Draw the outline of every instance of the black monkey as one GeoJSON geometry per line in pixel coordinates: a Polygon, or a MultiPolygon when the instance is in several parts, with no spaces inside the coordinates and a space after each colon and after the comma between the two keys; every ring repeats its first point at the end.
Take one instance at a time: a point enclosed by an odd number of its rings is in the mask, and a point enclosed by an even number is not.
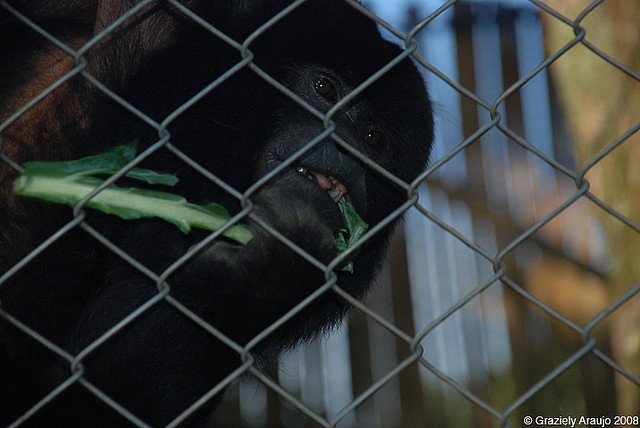
{"type": "MultiPolygon", "coordinates": [[[[409,59],[401,59],[352,98],[352,91],[402,54],[398,47],[382,39],[374,23],[345,0],[307,0],[263,31],[253,33],[292,2],[281,0],[157,1],[138,5],[134,0],[0,0],[0,282],[0,425],[10,424],[38,403],[42,404],[25,422],[37,426],[128,426],[131,422],[112,406],[149,425],[165,425],[187,411],[190,416],[208,414],[232,373],[242,365],[241,353],[199,322],[203,321],[241,347],[334,277],[325,267],[337,257],[334,239],[344,220],[327,189],[333,188],[348,198],[372,229],[390,214],[395,218],[364,243],[351,274],[334,269],[337,285],[355,298],[362,298],[378,271],[398,216],[396,210],[408,201],[407,192],[390,178],[409,184],[425,167],[432,143],[431,107],[420,74],[409,59]],[[219,202],[235,213],[248,213],[240,221],[250,226],[254,238],[244,247],[195,231],[187,235],[158,220],[125,221],[94,212],[84,212],[83,223],[75,222],[71,209],[14,197],[11,190],[17,165],[27,161],[77,158],[137,140],[142,150],[156,143],[160,147],[143,161],[142,166],[176,173],[181,181],[174,190],[196,203],[219,202]],[[17,18],[16,9],[67,47],[55,45],[17,18]],[[57,86],[17,118],[11,115],[55,82],[57,86]],[[282,171],[253,186],[285,161],[282,171]],[[43,339],[35,341],[20,326],[32,329],[43,339]],[[292,243],[311,256],[304,258],[291,249],[292,243]],[[34,252],[37,247],[59,230],[59,234],[34,252]],[[195,102],[172,116],[185,102],[195,102]],[[237,191],[218,186],[219,179],[237,191]],[[265,223],[283,235],[274,236],[265,223]],[[126,13],[119,26],[110,25],[126,13]],[[278,83],[295,95],[284,94],[278,83]],[[108,404],[95,394],[106,394],[108,404]],[[322,116],[331,110],[330,122],[322,116]]],[[[250,355],[260,363],[273,359],[278,353],[332,327],[348,312],[349,304],[330,288],[277,329],[251,346],[250,355]]]]}

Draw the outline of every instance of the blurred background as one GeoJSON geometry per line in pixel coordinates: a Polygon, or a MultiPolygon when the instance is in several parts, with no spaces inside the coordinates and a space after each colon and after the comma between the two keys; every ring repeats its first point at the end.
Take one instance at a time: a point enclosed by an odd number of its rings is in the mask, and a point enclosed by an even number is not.
{"type": "Polygon", "coordinates": [[[402,45],[405,36],[419,44],[418,56],[436,109],[437,141],[426,182],[420,189],[419,207],[409,213],[403,229],[396,235],[387,268],[373,293],[337,333],[285,355],[274,379],[289,394],[287,399],[250,377],[229,388],[218,426],[461,427],[522,426],[523,416],[589,416],[640,415],[640,167],[634,165],[640,158],[640,3],[636,0],[597,1],[575,0],[460,0],[370,0],[363,3],[386,24],[385,36],[402,45]]]}

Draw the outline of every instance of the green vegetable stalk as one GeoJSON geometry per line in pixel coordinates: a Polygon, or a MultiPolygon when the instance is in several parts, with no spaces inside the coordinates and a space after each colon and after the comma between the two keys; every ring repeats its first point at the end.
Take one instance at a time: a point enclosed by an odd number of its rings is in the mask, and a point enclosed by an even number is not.
{"type": "MultiPolygon", "coordinates": [[[[24,172],[14,183],[14,190],[16,194],[40,199],[59,204],[74,205],[105,181],[95,175],[112,175],[129,163],[135,156],[135,144],[116,147],[108,152],[71,161],[53,162],[32,162],[24,165],[24,172]]],[[[217,204],[199,205],[188,202],[185,198],[175,194],[132,187],[124,188],[112,184],[97,194],[88,201],[86,206],[128,220],[133,219],[157,217],[175,225],[184,233],[188,233],[192,227],[215,231],[227,223],[231,217],[223,207],[217,204]]],[[[125,176],[150,184],[175,185],[178,180],[175,175],[157,172],[141,168],[133,168],[125,176]]],[[[224,232],[224,236],[245,246],[253,236],[246,225],[233,225],[224,232]]]]}

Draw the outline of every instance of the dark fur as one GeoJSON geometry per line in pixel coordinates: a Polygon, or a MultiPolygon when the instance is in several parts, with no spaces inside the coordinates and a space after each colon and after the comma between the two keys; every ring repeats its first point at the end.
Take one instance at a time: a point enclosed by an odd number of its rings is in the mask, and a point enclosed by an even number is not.
{"type": "MultiPolygon", "coordinates": [[[[169,301],[161,300],[83,359],[84,378],[146,422],[156,426],[171,421],[240,366],[241,356],[185,316],[169,301]]],[[[90,236],[82,227],[74,227],[0,286],[2,309],[74,356],[158,292],[157,284],[90,236]]],[[[168,125],[173,145],[242,193],[323,130],[322,122],[245,67],[168,125]]],[[[247,217],[255,238],[244,248],[218,239],[173,271],[167,278],[171,297],[242,346],[324,283],[326,275],[247,217]]],[[[241,59],[239,53],[161,1],[143,10],[88,51],[86,72],[158,122],[241,59]]],[[[256,65],[323,112],[332,106],[313,89],[317,76],[329,76],[345,94],[398,55],[401,50],[380,38],[374,24],[342,1],[311,0],[249,44],[256,65]]],[[[342,223],[337,207],[324,191],[294,171],[298,164],[335,176],[346,185],[358,211],[372,227],[407,200],[405,193],[350,155],[329,138],[248,196],[254,207],[251,217],[268,223],[325,265],[335,257],[334,238],[342,223]]],[[[33,160],[76,158],[137,139],[143,148],[158,140],[158,131],[101,93],[79,75],[66,82],[1,133],[3,153],[17,163],[33,160]]],[[[425,166],[432,142],[431,110],[422,81],[411,61],[403,61],[333,117],[339,136],[406,182],[413,180],[425,166]],[[369,148],[361,136],[372,128],[385,133],[386,142],[369,148]]],[[[5,120],[28,100],[75,66],[70,58],[0,8],[0,120],[5,120]]],[[[17,418],[70,375],[69,364],[0,317],[0,425],[17,418]]],[[[0,225],[0,272],[5,272],[71,218],[71,209],[17,198],[10,191],[16,171],[0,161],[2,221],[0,225]]],[[[85,222],[158,276],[208,234],[198,231],[185,235],[161,221],[126,221],[89,211],[85,222]]],[[[135,3],[127,0],[54,2],[28,0],[8,2],[70,46],[78,48],[135,3]]],[[[338,323],[350,306],[330,290],[250,351],[256,359],[266,359],[338,323]]],[[[125,421],[84,388],[76,383],[28,420],[35,425],[114,426],[125,421]]],[[[239,42],[283,8],[287,1],[190,1],[183,2],[219,29],[239,42]]],[[[238,213],[242,203],[175,157],[167,148],[160,148],[142,166],[178,173],[181,181],[174,191],[200,203],[215,201],[238,213]]],[[[386,251],[393,223],[367,242],[355,264],[355,274],[338,273],[338,285],[355,297],[361,297],[371,283],[386,251]]],[[[202,410],[212,409],[215,397],[202,410]]]]}

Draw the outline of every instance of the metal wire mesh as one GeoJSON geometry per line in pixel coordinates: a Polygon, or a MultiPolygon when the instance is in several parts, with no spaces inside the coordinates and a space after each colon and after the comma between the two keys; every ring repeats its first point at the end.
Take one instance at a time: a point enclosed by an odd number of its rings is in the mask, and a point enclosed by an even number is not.
{"type": "MultiPolygon", "coordinates": [[[[123,170],[111,177],[75,207],[70,221],[9,270],[0,273],[0,287],[71,230],[81,228],[96,239],[96,244],[104,246],[157,284],[158,293],[132,312],[77,355],[72,355],[12,315],[11,309],[0,306],[0,317],[40,344],[42,348],[67,361],[70,368],[69,377],[10,426],[19,426],[75,383],[79,383],[136,426],[148,425],[84,378],[83,360],[148,311],[160,302],[168,303],[209,334],[225,343],[243,357],[243,364],[169,425],[176,426],[185,420],[205,402],[244,375],[249,374],[281,400],[306,416],[307,424],[329,427],[355,424],[350,416],[409,368],[428,372],[474,407],[490,416],[485,426],[519,426],[528,402],[579,362],[595,356],[608,370],[640,388],[640,375],[604,352],[594,332],[614,313],[640,294],[640,284],[627,288],[585,324],[578,323],[534,294],[513,277],[507,265],[511,257],[523,248],[554,220],[584,201],[591,201],[604,215],[616,220],[631,234],[640,233],[640,224],[592,193],[587,174],[638,132],[640,122],[606,145],[586,163],[577,167],[569,166],[534,144],[509,125],[504,114],[505,105],[534,79],[578,46],[583,48],[639,84],[640,74],[611,56],[590,41],[582,22],[597,12],[603,1],[592,1],[575,19],[564,16],[542,1],[530,0],[538,14],[545,14],[572,29],[574,37],[530,69],[497,95],[481,95],[426,59],[420,48],[421,35],[462,2],[454,0],[442,2],[426,16],[420,16],[407,32],[401,31],[356,3],[348,3],[376,22],[404,46],[403,53],[364,82],[325,114],[321,114],[254,63],[250,43],[305,1],[295,1],[244,40],[234,41],[176,0],[166,0],[186,17],[238,51],[240,58],[235,66],[213,81],[160,123],[110,90],[86,71],[85,52],[119,26],[154,2],[146,0],[138,3],[79,49],[71,48],[31,21],[12,6],[12,1],[0,1],[2,8],[21,20],[44,40],[62,50],[73,59],[75,66],[0,123],[0,134],[69,79],[80,76],[156,131],[159,139],[123,170]],[[367,302],[360,302],[337,286],[334,270],[350,253],[326,265],[315,259],[253,213],[252,194],[277,174],[292,165],[328,135],[371,169],[404,190],[409,196],[404,204],[365,236],[365,240],[413,206],[411,214],[459,242],[478,259],[491,266],[492,272],[457,296],[453,303],[440,308],[437,316],[409,331],[375,309],[367,302]],[[167,282],[168,277],[229,227],[248,216],[324,273],[326,281],[324,285],[244,346],[240,346],[173,297],[167,282]],[[227,225],[190,250],[160,275],[150,271],[86,222],[84,209],[87,201],[154,153],[167,149],[217,186],[221,187],[240,201],[243,208],[227,225]],[[248,68],[324,122],[325,131],[245,192],[240,193],[172,144],[170,131],[173,120],[239,70],[248,68]],[[254,347],[328,290],[352,304],[359,316],[382,327],[408,350],[392,369],[360,391],[336,414],[329,416],[313,408],[299,396],[286,389],[276,380],[257,369],[251,352],[254,347]],[[431,163],[428,169],[412,183],[405,183],[350,146],[335,131],[331,116],[405,57],[411,57],[431,79],[437,79],[490,117],[431,163]],[[496,287],[508,289],[580,338],[580,344],[533,384],[518,392],[514,399],[498,404],[434,364],[422,348],[425,339],[466,307],[496,287]],[[489,249],[440,213],[437,208],[417,196],[426,183],[480,143],[483,138],[498,134],[511,146],[517,146],[554,175],[575,183],[572,191],[563,193],[556,205],[494,249],[489,249]]],[[[21,167],[0,146],[0,160],[20,172],[21,167]]],[[[413,397],[402,395],[402,400],[413,401],[413,397]]]]}

